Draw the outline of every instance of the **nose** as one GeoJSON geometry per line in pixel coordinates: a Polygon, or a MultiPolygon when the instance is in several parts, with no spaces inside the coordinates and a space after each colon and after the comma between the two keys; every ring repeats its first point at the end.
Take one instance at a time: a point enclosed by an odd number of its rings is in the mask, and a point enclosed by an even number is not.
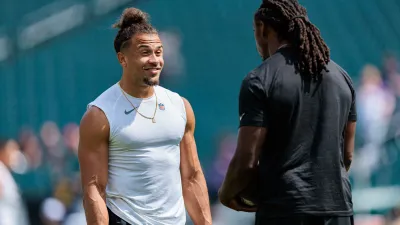
{"type": "Polygon", "coordinates": [[[152,64],[155,65],[153,64],[158,65],[159,63],[159,56],[158,58],[155,54],[151,54],[148,60],[149,65],[150,64],[152,64]]]}

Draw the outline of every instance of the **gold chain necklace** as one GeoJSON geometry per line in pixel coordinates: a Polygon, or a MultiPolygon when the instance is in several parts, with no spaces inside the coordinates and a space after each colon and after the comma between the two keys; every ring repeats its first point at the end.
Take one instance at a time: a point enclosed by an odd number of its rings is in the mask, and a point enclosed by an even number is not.
{"type": "Polygon", "coordinates": [[[120,85],[119,86],[121,90],[121,91],[128,102],[129,102],[136,112],[144,118],[151,120],[152,120],[153,123],[157,123],[156,122],[155,118],[158,104],[158,100],[157,95],[155,89],[154,92],[156,99],[156,103],[154,112],[153,117],[149,117],[144,115],[138,111],[138,110],[140,106],[139,104],[139,107],[135,107],[132,103],[128,98],[125,92],[120,85]]]}

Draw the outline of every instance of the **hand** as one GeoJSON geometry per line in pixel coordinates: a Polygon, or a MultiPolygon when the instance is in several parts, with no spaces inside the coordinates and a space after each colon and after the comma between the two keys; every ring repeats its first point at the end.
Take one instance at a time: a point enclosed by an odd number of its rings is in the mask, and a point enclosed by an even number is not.
{"type": "Polygon", "coordinates": [[[229,200],[223,197],[225,196],[221,195],[221,188],[218,192],[219,199],[220,201],[223,205],[236,211],[252,212],[256,212],[257,210],[257,206],[248,206],[243,203],[242,204],[238,198],[231,199],[229,200]]]}
{"type": "Polygon", "coordinates": [[[252,206],[244,205],[246,204],[239,202],[241,201],[237,199],[233,199],[227,204],[229,205],[224,205],[236,211],[251,212],[256,212],[257,210],[257,206],[252,206]]]}

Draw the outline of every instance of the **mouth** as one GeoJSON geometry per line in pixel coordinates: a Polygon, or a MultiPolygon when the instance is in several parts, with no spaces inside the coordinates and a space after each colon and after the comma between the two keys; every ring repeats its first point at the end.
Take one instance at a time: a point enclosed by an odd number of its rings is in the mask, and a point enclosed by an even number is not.
{"type": "Polygon", "coordinates": [[[148,68],[142,68],[146,71],[150,71],[149,72],[154,75],[159,73],[161,71],[161,67],[150,67],[148,68]]]}

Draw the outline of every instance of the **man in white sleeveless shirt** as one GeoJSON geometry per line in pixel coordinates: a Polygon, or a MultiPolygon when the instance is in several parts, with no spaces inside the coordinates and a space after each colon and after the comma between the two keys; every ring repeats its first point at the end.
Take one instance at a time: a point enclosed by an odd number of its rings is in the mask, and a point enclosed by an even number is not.
{"type": "Polygon", "coordinates": [[[162,87],[158,86],[160,73],[163,67],[163,48],[157,32],[148,21],[147,14],[135,8],[128,8],[124,12],[120,20],[114,27],[119,29],[114,45],[123,73],[121,80],[112,86],[89,104],[88,109],[81,121],[80,132],[79,158],[81,169],[81,176],[84,193],[84,205],[87,223],[91,225],[125,224],[140,225],[148,224],[155,225],[184,225],[186,221],[186,209],[195,225],[211,224],[211,218],[208,193],[204,176],[199,161],[194,138],[195,117],[191,106],[188,101],[177,94],[162,87]]]}

